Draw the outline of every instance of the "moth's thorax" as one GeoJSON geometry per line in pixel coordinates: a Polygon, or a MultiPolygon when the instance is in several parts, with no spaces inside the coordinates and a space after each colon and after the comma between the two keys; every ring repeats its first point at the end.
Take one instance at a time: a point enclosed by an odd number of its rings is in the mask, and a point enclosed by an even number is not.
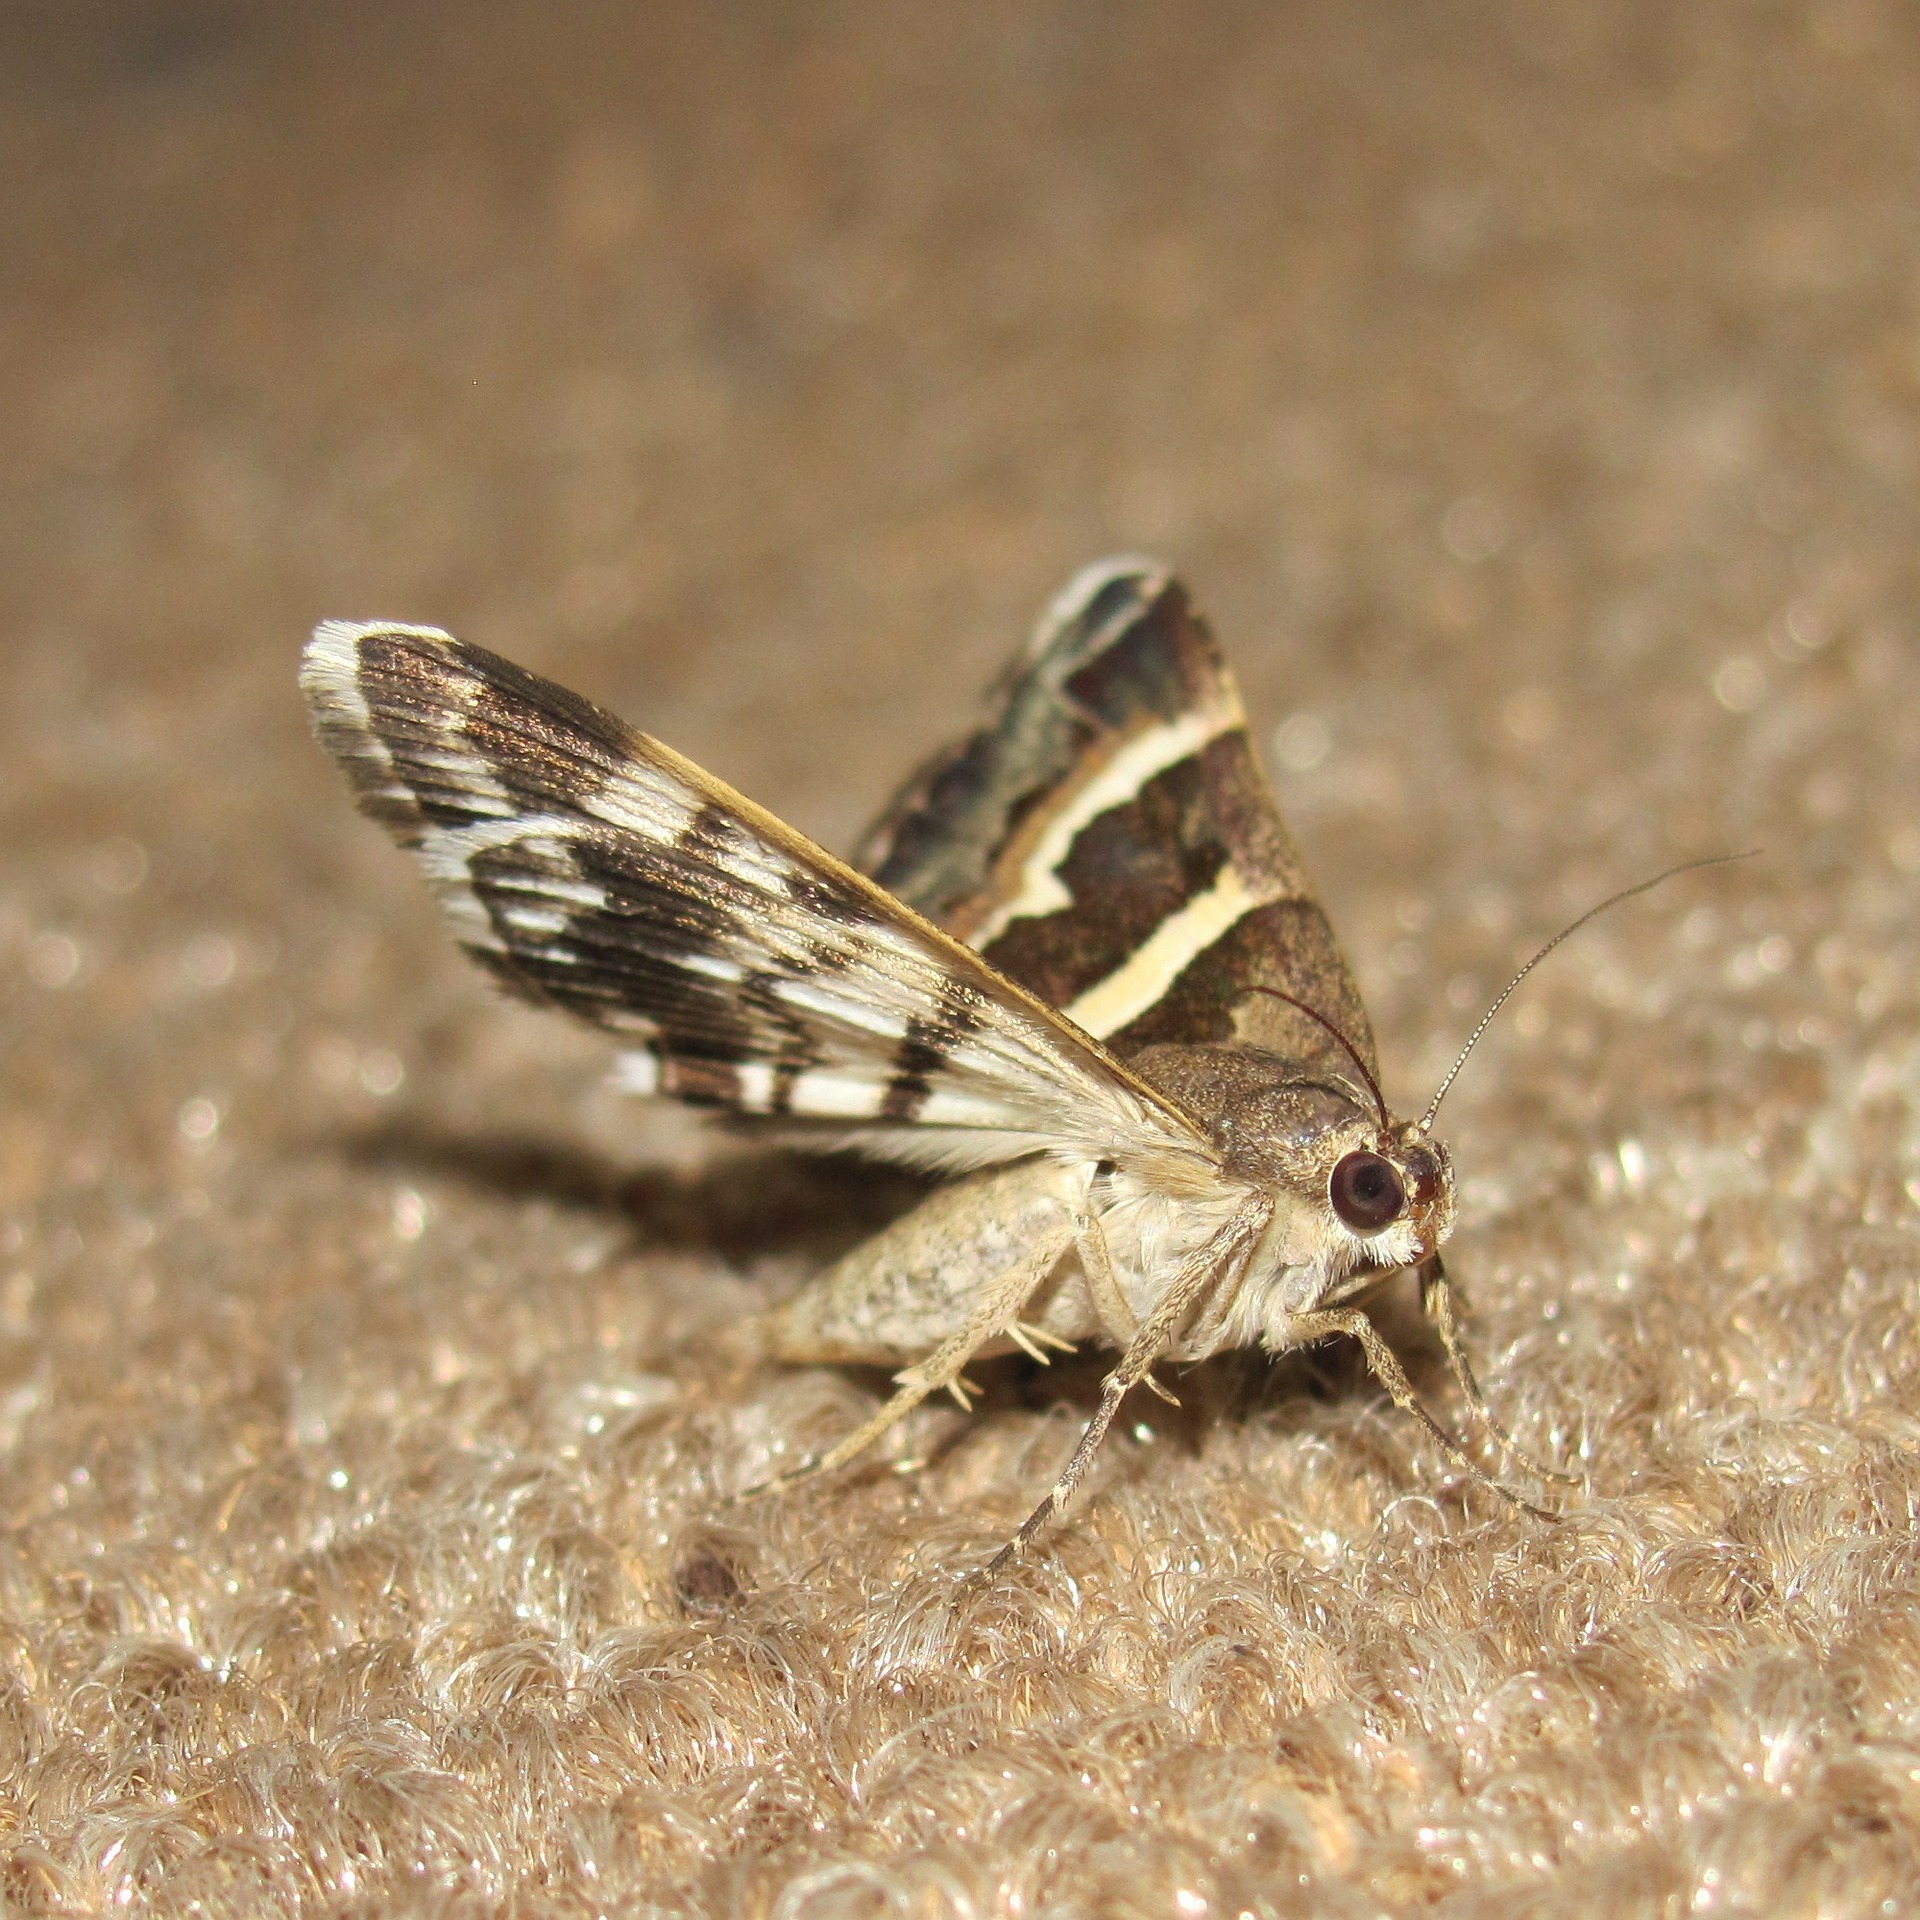
{"type": "Polygon", "coordinates": [[[1256,1185],[1296,1179],[1332,1140],[1379,1130],[1372,1109],[1350,1089],[1329,1080],[1308,1077],[1298,1063],[1241,1043],[1154,1046],[1131,1057],[1128,1066],[1156,1089],[1167,1094],[1208,1131],[1230,1174],[1256,1185]]]}
{"type": "Polygon", "coordinates": [[[1242,1338],[1271,1337],[1285,1320],[1364,1290],[1375,1278],[1429,1258],[1451,1233],[1454,1217],[1454,1182],[1448,1153],[1412,1124],[1383,1118],[1364,1091],[1331,1078],[1309,1077],[1297,1063],[1241,1044],[1151,1047],[1128,1062],[1136,1073],[1173,1099],[1208,1131],[1229,1180],[1267,1195],[1273,1215],[1240,1280],[1242,1338]]]}

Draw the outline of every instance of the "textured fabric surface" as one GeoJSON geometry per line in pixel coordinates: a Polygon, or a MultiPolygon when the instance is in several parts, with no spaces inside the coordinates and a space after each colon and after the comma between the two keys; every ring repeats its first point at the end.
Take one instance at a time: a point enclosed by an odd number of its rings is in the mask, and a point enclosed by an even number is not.
{"type": "MultiPolygon", "coordinates": [[[[0,1046],[0,1890],[19,1912],[876,1915],[1853,1914],[1913,1912],[1920,1845],[1920,972],[1916,483],[1920,481],[1920,30],[1896,0],[1440,0],[1433,5],[258,6],[97,3],[0,17],[0,1046]],[[755,1360],[748,1320],[910,1196],[897,1176],[753,1154],[608,1092],[599,1042],[491,997],[302,729],[293,661],[320,616],[433,621],[583,689],[842,848],[915,757],[952,732],[1043,600],[1077,564],[1125,548],[1177,563],[1235,659],[1292,824],[1366,990],[1398,1104],[1417,1107],[1511,965],[1584,904],[1679,857],[1757,845],[1764,854],[1623,907],[1552,960],[1487,1039],[1443,1115],[1464,1185],[1454,1254],[1489,1395],[1527,1443],[1587,1473],[1551,1527],[1467,1491],[1344,1350],[1209,1363],[1129,1408],[1081,1506],[1026,1564],[967,1583],[1059,1465],[1097,1390],[1098,1360],[993,1366],[977,1414],[927,1408],[883,1461],[762,1507],[727,1497],[861,1418],[883,1381],[755,1360]]],[[[1380,1317],[1436,1405],[1459,1408],[1407,1292],[1380,1317]]]]}

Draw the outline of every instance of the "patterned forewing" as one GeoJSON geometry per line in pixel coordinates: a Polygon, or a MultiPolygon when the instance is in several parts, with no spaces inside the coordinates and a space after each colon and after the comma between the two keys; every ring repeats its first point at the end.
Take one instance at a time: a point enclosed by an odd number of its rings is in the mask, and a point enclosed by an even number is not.
{"type": "Polygon", "coordinates": [[[1066,1142],[1106,1159],[1194,1153],[1197,1139],[1179,1114],[975,956],[810,842],[682,758],[572,693],[435,630],[328,623],[309,646],[302,677],[320,738],[347,770],[363,808],[417,855],[468,951],[506,986],[621,1035],[626,1085],[747,1114],[842,1125],[866,1139],[897,1129],[927,1143],[907,1155],[977,1165],[1066,1142]]]}
{"type": "Polygon", "coordinates": [[[900,794],[863,842],[859,863],[880,882],[1124,1057],[1151,1044],[1240,1040],[1338,1074],[1346,1059],[1315,1022],[1256,988],[1270,987],[1312,1004],[1374,1064],[1373,1036],[1358,992],[1256,762],[1234,679],[1179,582],[1153,561],[1114,559],[1085,570],[1059,597],[994,695],[987,724],[932,759],[900,794]]]}

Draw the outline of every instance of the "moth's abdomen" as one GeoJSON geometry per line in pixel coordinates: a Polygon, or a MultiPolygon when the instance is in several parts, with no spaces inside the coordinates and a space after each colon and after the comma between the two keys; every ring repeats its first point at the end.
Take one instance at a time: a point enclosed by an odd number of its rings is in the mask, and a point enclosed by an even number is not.
{"type": "MultiPolygon", "coordinates": [[[[898,1365],[921,1358],[959,1330],[992,1284],[1024,1264],[1034,1269],[1036,1290],[1045,1295],[1052,1270],[1072,1246],[1075,1211],[1088,1189],[1089,1168],[1037,1158],[972,1176],[943,1188],[839,1261],[770,1318],[771,1348],[776,1356],[790,1361],[898,1365]]],[[[1083,1338],[1093,1330],[1090,1315],[1080,1314],[1083,1327],[1047,1326],[1064,1339],[1083,1338]]],[[[982,1343],[982,1353],[1010,1350],[1014,1342],[995,1336],[982,1343]]]]}

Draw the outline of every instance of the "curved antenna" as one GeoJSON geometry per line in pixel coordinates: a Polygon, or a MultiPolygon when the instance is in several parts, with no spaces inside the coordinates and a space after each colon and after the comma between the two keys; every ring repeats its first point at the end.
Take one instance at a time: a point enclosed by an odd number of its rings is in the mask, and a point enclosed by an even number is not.
{"type": "Polygon", "coordinates": [[[1316,1022],[1343,1048],[1357,1069],[1374,1102],[1383,1131],[1390,1130],[1393,1123],[1375,1075],[1351,1040],[1328,1018],[1308,1003],[1290,994],[1266,985],[1250,984],[1250,990],[1268,995],[1289,1004],[1316,1022]]]}
{"type": "Polygon", "coordinates": [[[1755,857],[1761,849],[1750,849],[1739,853],[1713,856],[1677,864],[1644,881],[1618,891],[1587,910],[1559,932],[1522,965],[1483,1016],[1445,1076],[1414,1131],[1423,1136],[1428,1133],[1439,1106],[1480,1038],[1517,987],[1553,950],[1603,912],[1631,898],[1647,892],[1684,873],[1755,857]]]}

